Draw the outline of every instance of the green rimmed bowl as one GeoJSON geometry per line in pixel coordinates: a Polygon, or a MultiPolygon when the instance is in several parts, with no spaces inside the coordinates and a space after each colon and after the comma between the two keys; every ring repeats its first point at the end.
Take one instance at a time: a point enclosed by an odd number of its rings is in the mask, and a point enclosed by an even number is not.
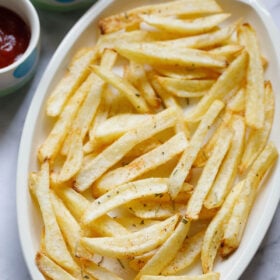
{"type": "Polygon", "coordinates": [[[31,0],[37,7],[54,11],[63,12],[69,11],[77,9],[86,8],[88,7],[96,1],[97,0],[31,0]]]}

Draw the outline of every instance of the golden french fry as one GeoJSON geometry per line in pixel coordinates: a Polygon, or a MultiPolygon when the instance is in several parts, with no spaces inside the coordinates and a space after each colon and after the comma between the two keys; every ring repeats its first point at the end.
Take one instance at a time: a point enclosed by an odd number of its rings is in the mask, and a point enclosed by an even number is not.
{"type": "Polygon", "coordinates": [[[180,79],[164,77],[159,77],[157,78],[162,87],[172,94],[179,97],[189,97],[187,98],[195,97],[199,97],[204,95],[208,92],[210,87],[214,84],[214,80],[198,80],[180,79]]]}
{"type": "Polygon", "coordinates": [[[233,252],[239,246],[247,221],[250,212],[253,206],[253,203],[257,195],[258,189],[261,181],[265,174],[271,167],[278,157],[278,153],[276,148],[273,143],[268,143],[263,150],[259,155],[254,162],[245,179],[244,185],[236,202],[229,220],[227,224],[223,238],[223,244],[221,252],[222,256],[226,256],[233,252]]]}
{"type": "Polygon", "coordinates": [[[98,140],[106,143],[107,142],[111,142],[124,134],[130,130],[131,130],[140,125],[146,121],[150,118],[150,115],[146,114],[120,114],[112,117],[108,119],[102,123],[97,127],[95,132],[95,136],[98,140]]]}
{"type": "Polygon", "coordinates": [[[218,13],[222,11],[221,7],[213,0],[180,0],[178,1],[174,1],[167,3],[159,4],[140,7],[115,15],[104,18],[99,21],[99,27],[102,34],[110,33],[126,28],[137,25],[141,22],[141,15],[146,14],[160,15],[164,16],[175,15],[186,15],[205,14],[218,13]]]}
{"type": "Polygon", "coordinates": [[[209,52],[195,49],[187,48],[175,48],[172,46],[162,44],[160,45],[157,43],[121,43],[116,46],[117,52],[121,55],[136,62],[140,63],[144,62],[153,65],[173,65],[184,66],[194,68],[198,67],[213,68],[224,68],[227,66],[227,62],[225,58],[221,56],[213,54],[209,52]],[[162,59],[164,56],[164,60],[162,59]]]}
{"type": "Polygon", "coordinates": [[[150,251],[142,255],[136,256],[130,261],[129,262],[129,266],[134,270],[137,272],[139,272],[144,266],[147,262],[155,253],[158,249],[157,249],[150,251]]]}
{"type": "Polygon", "coordinates": [[[103,35],[100,36],[96,44],[96,48],[97,48],[99,53],[101,53],[106,49],[115,49],[116,46],[120,41],[128,43],[135,42],[149,42],[167,40],[178,38],[178,35],[176,35],[169,33],[158,32],[143,30],[132,30],[134,31],[126,32],[116,32],[103,35]]]}
{"type": "Polygon", "coordinates": [[[109,83],[119,90],[122,94],[124,94],[131,103],[135,108],[135,109],[141,113],[146,113],[150,110],[149,109],[144,99],[139,91],[127,81],[123,79],[119,76],[108,70],[103,67],[93,66],[91,66],[91,68],[94,72],[96,74],[101,78],[108,83],[109,83]]]}
{"type": "Polygon", "coordinates": [[[39,252],[40,253],[37,253],[35,261],[37,266],[42,274],[49,279],[54,280],[78,280],[76,279],[78,278],[74,277],[48,257],[44,254],[39,252]]]}
{"type": "Polygon", "coordinates": [[[193,69],[186,69],[186,67],[172,66],[154,66],[155,69],[157,73],[159,73],[164,76],[177,79],[190,79],[188,80],[197,79],[216,79],[219,77],[220,73],[214,69],[199,68],[193,69]]]}
{"type": "Polygon", "coordinates": [[[163,46],[177,49],[178,48],[186,48],[205,49],[209,49],[218,45],[220,45],[224,42],[228,40],[232,34],[236,31],[240,24],[240,20],[236,21],[238,22],[233,23],[233,24],[220,29],[216,31],[210,32],[203,34],[176,39],[171,40],[167,40],[160,42],[155,43],[157,44],[158,48],[163,46]]]}
{"type": "Polygon", "coordinates": [[[93,82],[91,74],[87,79],[79,88],[76,93],[72,96],[59,116],[58,119],[52,129],[43,143],[39,148],[38,155],[40,161],[42,162],[47,159],[51,159],[55,158],[61,147],[66,136],[70,129],[75,116],[79,109],[86,96],[90,90],[93,82]]]}
{"type": "Polygon", "coordinates": [[[103,100],[103,103],[101,100],[101,103],[97,111],[88,133],[89,135],[89,140],[83,147],[83,152],[87,154],[94,153],[98,150],[103,146],[103,143],[99,143],[101,142],[96,140],[96,132],[98,128],[101,124],[107,120],[109,114],[110,108],[110,104],[109,104],[103,100]]]}
{"type": "Polygon", "coordinates": [[[221,99],[238,85],[242,85],[241,84],[245,77],[247,67],[248,59],[248,55],[246,51],[243,51],[229,66],[218,79],[216,82],[211,88],[207,95],[202,98],[194,109],[190,112],[186,118],[190,121],[197,121],[201,119],[201,117],[209,107],[212,104],[213,100],[221,99]]]}
{"type": "Polygon", "coordinates": [[[230,124],[233,130],[233,136],[231,146],[220,168],[213,185],[204,202],[204,206],[209,209],[221,206],[235,178],[243,150],[244,146],[245,132],[245,126],[243,118],[238,116],[234,116],[232,121],[230,124]]]}
{"type": "Polygon", "coordinates": [[[54,261],[72,274],[77,274],[80,270],[78,265],[74,261],[68,250],[56,220],[55,214],[53,208],[50,197],[50,191],[49,164],[47,160],[41,165],[41,169],[38,174],[36,187],[34,186],[33,190],[39,204],[44,224],[44,229],[45,249],[48,256],[54,260],[54,261]]]}
{"type": "Polygon", "coordinates": [[[228,110],[229,110],[234,113],[243,113],[245,110],[245,93],[244,88],[242,88],[228,101],[227,106],[228,110]]]}
{"type": "Polygon", "coordinates": [[[92,262],[91,262],[87,264],[86,263],[85,270],[86,272],[95,279],[98,280],[122,280],[122,278],[121,278],[112,272],[92,262]]]}
{"type": "Polygon", "coordinates": [[[227,58],[227,60],[232,61],[244,48],[243,46],[236,44],[229,44],[227,45],[226,45],[212,49],[211,48],[210,52],[219,55],[221,55],[227,58]]]}
{"type": "Polygon", "coordinates": [[[109,211],[115,208],[131,201],[138,198],[142,198],[146,197],[150,195],[161,194],[168,192],[167,181],[165,178],[150,178],[132,182],[122,185],[116,187],[111,190],[98,198],[88,207],[82,218],[82,224],[85,225],[91,224],[94,220],[100,217],[105,214],[109,211]]]}
{"type": "Polygon", "coordinates": [[[196,260],[200,253],[205,232],[204,229],[191,237],[187,237],[183,243],[182,247],[181,247],[176,256],[169,264],[169,265],[164,268],[161,273],[163,275],[173,275],[177,273],[185,268],[189,266],[196,260]]]}
{"type": "Polygon", "coordinates": [[[245,113],[246,124],[256,129],[262,128],[264,124],[264,75],[263,71],[262,60],[259,46],[257,38],[254,29],[248,24],[244,24],[238,29],[238,34],[241,44],[244,44],[249,54],[249,61],[247,73],[246,91],[246,95],[245,100],[246,100],[245,113]]]}
{"type": "Polygon", "coordinates": [[[137,217],[143,219],[165,219],[175,214],[175,213],[179,213],[184,214],[186,209],[184,204],[175,203],[169,202],[165,202],[151,201],[147,200],[141,201],[134,201],[126,205],[131,212],[137,217]]]}
{"type": "Polygon", "coordinates": [[[70,179],[80,170],[82,164],[83,156],[83,146],[82,139],[80,134],[80,130],[77,130],[73,132],[72,137],[72,142],[66,159],[61,170],[57,179],[57,183],[61,183],[70,179]]]}
{"type": "Polygon", "coordinates": [[[235,203],[244,185],[244,181],[241,181],[233,187],[231,191],[228,195],[226,199],[221,208],[210,223],[206,230],[206,232],[203,241],[201,253],[201,258],[203,273],[207,273],[212,271],[215,258],[218,250],[222,242],[226,224],[229,218],[235,203]]]}
{"type": "Polygon", "coordinates": [[[174,199],[180,191],[180,190],[185,179],[188,175],[191,167],[202,145],[209,128],[215,119],[222,109],[224,105],[221,101],[214,101],[200,123],[187,148],[182,155],[179,161],[173,171],[170,177],[169,188],[170,195],[174,199]]]}
{"type": "Polygon", "coordinates": [[[127,78],[143,95],[145,99],[149,105],[155,108],[159,108],[161,104],[161,101],[157,96],[148,79],[143,65],[132,61],[130,61],[128,68],[127,74],[127,78]]]}
{"type": "MultiPolygon", "coordinates": [[[[90,201],[83,196],[72,189],[67,187],[57,187],[56,191],[72,214],[77,221],[80,222],[81,218],[85,211],[90,205],[90,201]]],[[[113,219],[107,215],[104,216],[96,220],[96,222],[91,225],[92,230],[102,236],[119,236],[128,232],[123,226],[113,219]]]]}
{"type": "MultiPolygon", "coordinates": [[[[93,119],[100,104],[105,85],[104,81],[100,79],[97,75],[91,73],[89,77],[92,77],[92,84],[90,90],[87,95],[78,112],[72,124],[72,130],[80,130],[80,134],[83,141],[89,129],[91,123],[93,119]]],[[[106,69],[110,70],[115,63],[117,57],[117,53],[112,50],[106,49],[102,56],[100,65],[106,69]]],[[[68,154],[70,146],[73,141],[77,139],[70,133],[66,139],[63,146],[62,151],[63,154],[68,154]]]]}
{"type": "Polygon", "coordinates": [[[182,218],[174,231],[168,238],[163,245],[159,248],[148,262],[144,266],[137,275],[134,279],[140,279],[142,275],[158,275],[164,268],[167,265],[171,262],[176,255],[183,243],[188,233],[190,228],[191,222],[184,218],[182,218]]]}
{"type": "Polygon", "coordinates": [[[100,179],[96,184],[95,187],[101,190],[101,192],[105,192],[113,188],[111,186],[117,186],[133,180],[148,171],[154,169],[159,166],[165,163],[184,151],[188,143],[183,133],[181,132],[172,137],[167,141],[153,150],[152,150],[147,153],[142,155],[123,167],[117,168],[109,172],[102,177],[100,179]]]}
{"type": "Polygon", "coordinates": [[[156,276],[144,275],[139,279],[142,280],[219,280],[220,278],[220,274],[216,272],[211,272],[201,275],[197,275],[191,276],[193,275],[179,276],[156,276]]]}
{"type": "Polygon", "coordinates": [[[74,93],[78,88],[86,77],[89,75],[90,71],[88,68],[94,61],[97,57],[97,53],[95,49],[82,49],[75,55],[69,67],[69,71],[65,77],[60,81],[54,89],[47,101],[47,114],[52,117],[59,116],[64,106],[68,100],[74,93]]]}
{"type": "Polygon", "coordinates": [[[212,186],[221,164],[231,144],[232,138],[232,134],[230,129],[226,129],[218,140],[212,154],[208,160],[204,168],[196,186],[187,206],[186,215],[189,219],[194,220],[199,218],[199,214],[202,208],[204,201],[212,186]]]}
{"type": "Polygon", "coordinates": [[[76,256],[76,247],[81,237],[80,230],[81,232],[81,228],[79,224],[75,219],[59,197],[52,191],[50,193],[51,202],[53,206],[56,218],[62,233],[71,251],[72,256],[76,256]]]}
{"type": "Polygon", "coordinates": [[[159,132],[165,129],[173,126],[176,122],[177,118],[177,114],[174,108],[169,108],[155,115],[151,116],[150,120],[147,121],[143,124],[134,130],[130,131],[125,134],[102,152],[92,160],[88,164],[81,168],[79,172],[76,177],[75,188],[80,191],[84,191],[97,179],[103,174],[113,165],[117,162],[126,154],[136,145],[141,142],[149,138],[159,132]]]}
{"type": "Polygon", "coordinates": [[[253,162],[261,151],[265,145],[269,136],[271,129],[273,121],[275,108],[274,99],[274,94],[272,88],[271,82],[266,82],[265,87],[265,98],[264,102],[265,112],[265,118],[264,125],[262,129],[252,130],[249,133],[248,139],[247,141],[239,168],[240,173],[244,173],[253,162]]]}
{"type": "Polygon", "coordinates": [[[160,84],[154,73],[149,73],[152,85],[154,88],[156,92],[161,98],[166,108],[172,107],[176,108],[177,114],[179,115],[178,118],[178,122],[176,125],[176,132],[180,132],[180,131],[184,132],[186,137],[188,138],[189,136],[189,131],[185,122],[184,121],[183,114],[184,114],[182,109],[179,105],[175,98],[165,91],[160,84]]]}
{"type": "Polygon", "coordinates": [[[202,33],[206,33],[228,18],[231,14],[222,13],[211,15],[209,16],[201,17],[189,20],[190,19],[183,20],[170,17],[166,17],[154,15],[142,15],[141,18],[148,24],[166,32],[183,34],[184,35],[193,35],[202,33]]]}
{"type": "Polygon", "coordinates": [[[208,142],[203,146],[199,152],[195,161],[194,164],[195,167],[203,167],[210,156],[213,150],[220,135],[225,128],[226,127],[228,127],[228,125],[232,117],[232,113],[226,110],[222,116],[217,118],[217,129],[216,129],[208,140],[208,142]]]}
{"type": "Polygon", "coordinates": [[[82,238],[81,243],[87,250],[92,251],[99,254],[104,256],[117,257],[128,257],[142,254],[146,252],[154,249],[165,242],[165,241],[172,233],[178,220],[178,216],[176,215],[170,218],[151,226],[139,231],[121,236],[122,237],[112,237],[90,238],[82,238]]]}

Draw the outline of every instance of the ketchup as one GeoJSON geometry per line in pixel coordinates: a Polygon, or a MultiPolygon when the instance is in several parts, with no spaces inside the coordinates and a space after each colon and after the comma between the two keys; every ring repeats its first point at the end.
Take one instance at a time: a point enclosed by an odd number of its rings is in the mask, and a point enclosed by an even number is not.
{"type": "Polygon", "coordinates": [[[30,38],[31,37],[29,28],[21,18],[17,14],[10,10],[0,6],[0,68],[3,68],[11,64],[17,60],[26,50],[29,44],[30,38]]]}

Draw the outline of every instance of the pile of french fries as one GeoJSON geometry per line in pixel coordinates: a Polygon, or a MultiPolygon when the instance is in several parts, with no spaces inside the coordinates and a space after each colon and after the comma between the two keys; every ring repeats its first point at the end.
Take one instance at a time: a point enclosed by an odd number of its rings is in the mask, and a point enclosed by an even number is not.
{"type": "Polygon", "coordinates": [[[38,149],[39,170],[30,174],[30,190],[42,214],[43,227],[40,248],[36,258],[37,267],[47,279],[60,280],[87,279],[108,280],[133,279],[150,280],[162,279],[179,280],[220,279],[220,273],[215,271],[214,262],[218,256],[227,257],[239,247],[248,218],[265,176],[276,161],[278,155],[275,145],[268,141],[274,114],[274,96],[271,83],[263,77],[268,63],[261,52],[256,33],[251,25],[240,21],[219,25],[230,17],[214,0],[178,0],[162,4],[141,7],[102,19],[98,22],[101,34],[95,46],[79,50],[73,58],[65,75],[50,94],[46,106],[47,116],[55,121],[47,137],[38,149]],[[187,270],[195,262],[201,264],[201,275],[188,275],[187,270]]]}

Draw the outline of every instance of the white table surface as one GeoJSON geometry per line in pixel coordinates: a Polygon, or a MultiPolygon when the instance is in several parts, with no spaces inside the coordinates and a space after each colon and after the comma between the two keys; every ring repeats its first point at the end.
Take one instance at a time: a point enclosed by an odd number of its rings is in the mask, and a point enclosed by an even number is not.
{"type": "MultiPolygon", "coordinates": [[[[17,93],[4,97],[0,98],[0,206],[0,280],[29,280],[31,279],[26,268],[19,243],[16,215],[16,172],[18,148],[25,118],[31,101],[36,88],[45,69],[52,55],[63,38],[68,31],[85,11],[80,11],[61,14],[38,10],[41,23],[41,31],[42,45],[41,56],[35,76],[28,84],[17,93]]],[[[277,211],[270,227],[256,255],[240,279],[243,280],[276,280],[280,279],[280,206],[277,211]]],[[[280,29],[280,0],[263,0],[268,9],[271,13],[279,29],[280,29]]]]}

